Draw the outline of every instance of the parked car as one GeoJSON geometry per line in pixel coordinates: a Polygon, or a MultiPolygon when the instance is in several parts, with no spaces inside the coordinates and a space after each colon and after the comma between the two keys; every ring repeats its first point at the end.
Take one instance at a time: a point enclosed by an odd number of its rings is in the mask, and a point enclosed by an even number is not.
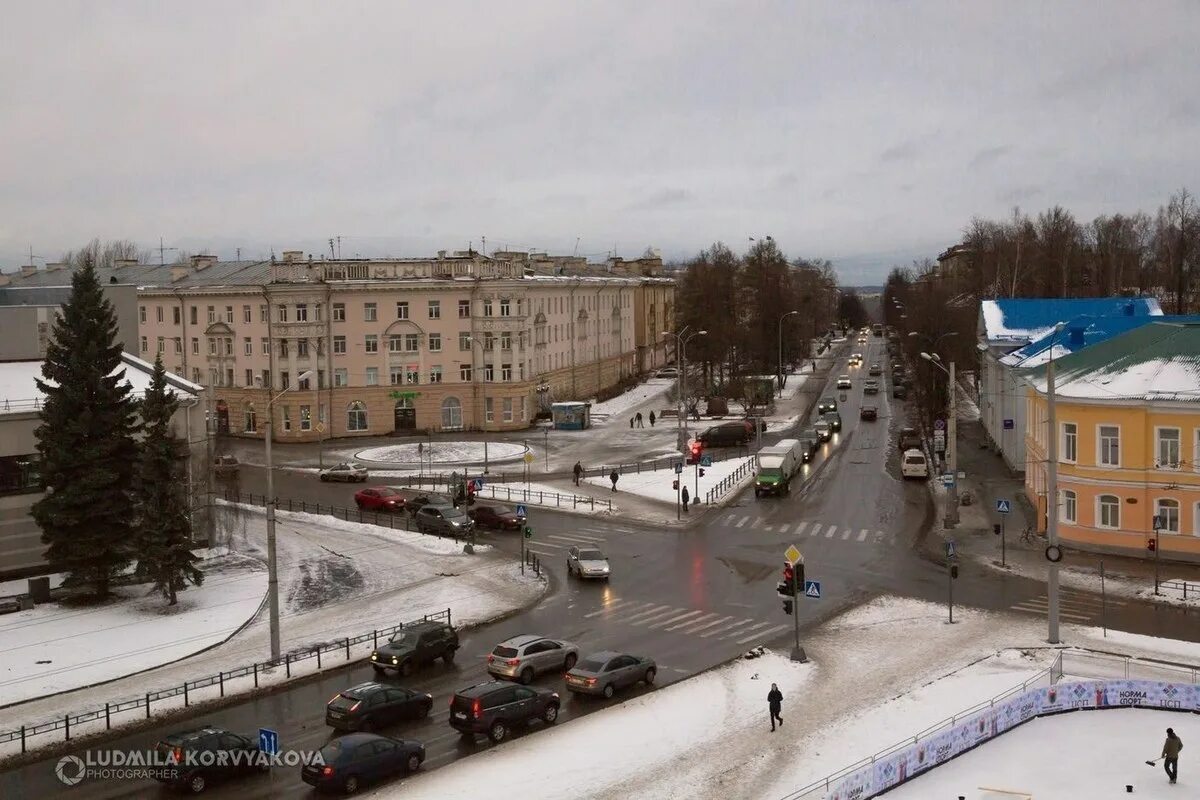
{"type": "Polygon", "coordinates": [[[832,436],[832,427],[828,421],[821,419],[815,423],[814,428],[820,442],[826,442],[830,440],[832,436]]]}
{"type": "Polygon", "coordinates": [[[860,407],[860,419],[873,421],[877,419],[877,407],[873,405],[864,405],[860,407]]]}
{"type": "Polygon", "coordinates": [[[660,378],[677,378],[679,375],[679,370],[674,367],[667,367],[659,370],[655,373],[655,377],[660,378]]]}
{"type": "Polygon", "coordinates": [[[326,705],[326,724],[338,730],[359,731],[368,731],[388,726],[404,720],[422,719],[428,716],[432,707],[433,699],[432,695],[394,686],[386,685],[368,681],[338,693],[326,705]]]}
{"type": "Polygon", "coordinates": [[[765,418],[756,416],[754,417],[747,417],[743,419],[749,430],[749,436],[752,437],[759,433],[766,433],[768,425],[765,418]]]}
{"type": "Polygon", "coordinates": [[[902,427],[898,436],[898,445],[899,449],[902,453],[911,449],[920,449],[922,444],[920,435],[915,428],[909,427],[902,427]]]}
{"type": "Polygon", "coordinates": [[[608,560],[600,550],[594,547],[584,547],[572,546],[568,551],[566,563],[569,576],[573,575],[582,578],[596,578],[608,581],[610,575],[610,565],[608,560]]]}
{"type": "Polygon", "coordinates": [[[395,511],[404,509],[406,503],[402,494],[389,487],[373,487],[361,489],[354,494],[355,502],[358,508],[364,510],[372,510],[395,511]]]}
{"type": "Polygon", "coordinates": [[[578,647],[570,642],[533,635],[518,635],[499,643],[487,657],[487,670],[489,674],[499,677],[515,679],[524,684],[529,684],[537,674],[570,670],[578,659],[578,647]]]}
{"type": "Polygon", "coordinates": [[[833,397],[825,397],[820,400],[817,406],[817,414],[823,414],[828,412],[837,410],[837,400],[833,397]]]}
{"type": "Polygon", "coordinates": [[[215,456],[213,464],[213,471],[216,477],[221,478],[231,478],[236,476],[239,470],[240,464],[237,458],[230,454],[215,456]]]}
{"type": "Polygon", "coordinates": [[[839,412],[833,411],[822,414],[822,419],[827,422],[828,422],[833,432],[840,432],[842,428],[842,419],[839,412]]]}
{"type": "Polygon", "coordinates": [[[875,380],[868,380],[864,382],[864,394],[879,394],[879,382],[875,380]]]}
{"type": "Polygon", "coordinates": [[[155,776],[158,781],[174,788],[197,794],[206,790],[209,785],[248,774],[269,772],[269,762],[262,761],[256,741],[218,727],[207,726],[169,735],[155,745],[163,760],[172,759],[176,764],[155,771],[155,776]],[[201,760],[199,753],[225,754],[222,763],[205,764],[201,760]]]}
{"type": "Polygon", "coordinates": [[[891,371],[893,375],[903,375],[905,372],[905,368],[903,363],[899,361],[891,363],[891,371]]]}
{"type": "Polygon", "coordinates": [[[580,694],[601,695],[610,699],[617,690],[633,686],[644,681],[647,686],[653,685],[656,675],[656,664],[651,658],[608,651],[601,651],[588,656],[577,663],[566,675],[566,686],[569,691],[580,694]]]}
{"type": "Polygon", "coordinates": [[[849,375],[843,374],[837,378],[836,387],[838,389],[852,389],[852,383],[849,375]]]}
{"type": "Polygon", "coordinates": [[[419,510],[425,506],[430,504],[441,505],[454,505],[449,499],[438,495],[421,494],[415,497],[409,498],[405,501],[405,508],[411,516],[415,517],[419,510]]]}
{"type": "Polygon", "coordinates": [[[474,523],[464,510],[448,505],[430,503],[421,507],[414,516],[419,532],[457,537],[468,534],[474,529],[474,523]]]}
{"type": "Polygon", "coordinates": [[[903,478],[920,478],[925,479],[929,477],[929,473],[928,462],[924,453],[921,450],[913,448],[904,452],[902,460],[901,473],[903,478]]]}
{"type": "Polygon", "coordinates": [[[405,676],[411,675],[417,667],[431,663],[439,657],[448,665],[452,664],[460,642],[456,630],[448,623],[431,620],[411,625],[395,633],[388,642],[374,651],[369,658],[375,671],[380,674],[389,669],[396,671],[405,676]]]}
{"type": "Polygon", "coordinates": [[[892,397],[898,399],[907,399],[907,386],[903,381],[897,380],[893,384],[892,397]]]}
{"type": "Polygon", "coordinates": [[[712,426],[701,433],[695,438],[705,447],[720,447],[742,445],[750,439],[750,429],[746,423],[738,421],[712,426]]]}
{"type": "Polygon", "coordinates": [[[477,734],[485,734],[495,743],[503,741],[514,726],[539,719],[551,726],[557,721],[560,704],[559,693],[540,687],[514,685],[508,682],[492,681],[465,688],[455,693],[450,702],[449,725],[471,739],[477,734]]]}
{"type": "Polygon", "coordinates": [[[804,463],[810,462],[814,454],[819,448],[820,442],[819,437],[815,429],[810,427],[801,431],[798,437],[802,447],[801,456],[804,463]]]}
{"type": "Polygon", "coordinates": [[[881,376],[883,371],[881,366],[877,362],[870,365],[868,371],[869,375],[874,376],[881,376]]]}
{"type": "Polygon", "coordinates": [[[319,472],[320,481],[366,482],[369,478],[369,472],[365,466],[352,462],[343,462],[324,469],[319,472]]]}
{"type": "Polygon", "coordinates": [[[401,773],[412,773],[419,769],[426,756],[424,744],[416,741],[389,738],[369,733],[352,733],[331,740],[319,750],[321,763],[307,764],[301,768],[301,779],[321,791],[339,791],[345,794],[354,794],[365,785],[401,773]]]}
{"type": "Polygon", "coordinates": [[[496,530],[506,530],[519,531],[522,527],[522,519],[518,517],[514,510],[506,506],[489,503],[477,503],[467,511],[468,515],[477,526],[496,530]]]}

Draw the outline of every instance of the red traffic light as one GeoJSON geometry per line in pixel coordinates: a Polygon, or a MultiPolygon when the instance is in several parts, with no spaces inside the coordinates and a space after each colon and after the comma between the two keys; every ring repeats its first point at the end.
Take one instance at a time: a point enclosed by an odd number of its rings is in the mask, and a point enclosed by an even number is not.
{"type": "Polygon", "coordinates": [[[703,446],[701,442],[697,441],[693,441],[690,447],[690,451],[693,457],[698,457],[702,454],[703,446]]]}
{"type": "Polygon", "coordinates": [[[1156,543],[1155,539],[1149,539],[1147,543],[1147,549],[1152,552],[1156,551],[1156,543]]]}
{"type": "Polygon", "coordinates": [[[789,583],[794,580],[794,567],[790,563],[786,563],[784,567],[783,573],[784,581],[789,583]]]}

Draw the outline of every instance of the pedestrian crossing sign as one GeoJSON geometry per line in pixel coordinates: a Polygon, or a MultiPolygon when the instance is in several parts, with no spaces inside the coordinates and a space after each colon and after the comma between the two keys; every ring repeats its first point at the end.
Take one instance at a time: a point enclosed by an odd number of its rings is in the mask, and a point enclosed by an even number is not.
{"type": "Polygon", "coordinates": [[[820,582],[808,580],[806,580],[804,584],[804,595],[810,598],[821,599],[821,587],[820,582]]]}
{"type": "Polygon", "coordinates": [[[1011,507],[1010,501],[1006,499],[998,499],[996,502],[996,512],[1005,514],[1010,513],[1011,507]]]}
{"type": "Polygon", "coordinates": [[[516,515],[520,518],[527,518],[527,510],[526,506],[522,504],[518,504],[515,511],[516,515]]]}

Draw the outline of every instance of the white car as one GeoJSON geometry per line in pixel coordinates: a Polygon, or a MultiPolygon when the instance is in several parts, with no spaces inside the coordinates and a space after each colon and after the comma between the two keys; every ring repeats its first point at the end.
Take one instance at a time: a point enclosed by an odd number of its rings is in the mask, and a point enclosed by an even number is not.
{"type": "Polygon", "coordinates": [[[610,576],[610,566],[608,561],[601,551],[593,547],[580,547],[572,546],[568,552],[567,557],[567,564],[568,576],[572,575],[582,578],[592,578],[608,580],[610,576]]]}
{"type": "Polygon", "coordinates": [[[905,451],[902,458],[901,471],[903,478],[914,478],[927,479],[929,476],[929,470],[927,458],[921,450],[913,448],[905,451]]]}
{"type": "Polygon", "coordinates": [[[855,352],[850,356],[849,363],[853,366],[861,366],[863,362],[863,354],[855,352]]]}
{"type": "Polygon", "coordinates": [[[852,389],[852,383],[849,375],[843,374],[838,377],[836,385],[838,389],[852,389]]]}
{"type": "Polygon", "coordinates": [[[352,462],[343,462],[320,471],[319,476],[321,481],[366,482],[369,478],[369,472],[365,466],[352,462]]]}
{"type": "Polygon", "coordinates": [[[677,368],[672,367],[668,367],[659,370],[655,373],[655,377],[660,378],[669,378],[674,379],[679,376],[679,372],[677,368]]]}

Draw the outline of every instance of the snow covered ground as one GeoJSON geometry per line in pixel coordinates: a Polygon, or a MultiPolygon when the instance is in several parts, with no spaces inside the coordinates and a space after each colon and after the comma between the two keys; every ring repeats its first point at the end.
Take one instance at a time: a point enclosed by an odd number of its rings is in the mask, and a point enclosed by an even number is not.
{"type": "Polygon", "coordinates": [[[266,594],[267,576],[263,563],[241,555],[229,555],[201,563],[206,577],[201,587],[191,586],[179,594],[179,602],[172,607],[146,583],[115,589],[116,598],[103,606],[74,608],[52,603],[0,617],[0,641],[4,642],[4,657],[0,664],[0,694],[5,705],[106,681],[191,655],[225,640],[257,614],[266,594]]]}
{"type": "MultiPolygon", "coordinates": [[[[591,404],[591,415],[594,427],[606,426],[621,421],[628,423],[628,418],[640,406],[665,395],[677,382],[672,378],[651,378],[647,382],[640,384],[621,394],[608,400],[591,404]]],[[[645,411],[642,416],[648,417],[649,411],[645,411]]],[[[649,425],[648,418],[644,424],[649,425]]]]}
{"type": "MultiPolygon", "coordinates": [[[[619,476],[614,500],[618,500],[621,493],[629,493],[671,504],[676,503],[676,490],[671,487],[676,476],[670,468],[627,474],[619,476]]],[[[703,500],[707,492],[746,463],[755,464],[756,456],[716,461],[711,467],[705,467],[705,476],[698,479],[698,490],[695,467],[686,465],[681,476],[685,480],[690,494],[703,500]]],[[[584,481],[590,485],[612,489],[611,481],[606,477],[587,477],[584,481]]],[[[739,485],[753,479],[754,471],[751,467],[739,485]]],[[[732,491],[724,496],[731,496],[732,491]]]]}
{"type": "MultiPolygon", "coordinates": [[[[438,440],[432,443],[410,443],[370,448],[356,452],[354,459],[375,463],[390,463],[415,465],[432,463],[434,467],[463,464],[467,465],[482,464],[484,460],[485,443],[481,441],[446,441],[438,440]]],[[[487,442],[487,458],[490,463],[502,463],[520,459],[527,449],[523,444],[504,442],[487,442]]]]}

